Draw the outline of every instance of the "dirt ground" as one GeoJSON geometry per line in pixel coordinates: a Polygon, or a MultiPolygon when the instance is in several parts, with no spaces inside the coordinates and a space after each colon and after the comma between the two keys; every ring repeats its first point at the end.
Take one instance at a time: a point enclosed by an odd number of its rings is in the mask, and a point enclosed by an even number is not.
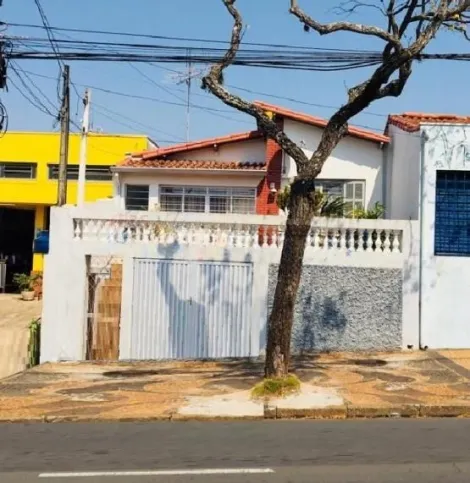
{"type": "Polygon", "coordinates": [[[19,295],[15,294],[0,294],[0,379],[10,375],[24,370],[26,366],[27,350],[29,335],[28,327],[30,322],[34,319],[40,317],[42,309],[42,303],[36,300],[30,302],[22,301],[19,295]]]}
{"type": "MultiPolygon", "coordinates": [[[[222,361],[218,362],[152,362],[99,364],[95,363],[73,363],[45,364],[0,382],[0,420],[107,420],[170,419],[192,398],[203,398],[223,397],[229,400],[235,394],[246,393],[262,378],[262,361],[222,361]]],[[[470,406],[470,351],[433,352],[429,351],[376,354],[335,354],[303,357],[294,360],[293,369],[305,386],[335,392],[346,405],[383,408],[404,405],[470,406]]]]}

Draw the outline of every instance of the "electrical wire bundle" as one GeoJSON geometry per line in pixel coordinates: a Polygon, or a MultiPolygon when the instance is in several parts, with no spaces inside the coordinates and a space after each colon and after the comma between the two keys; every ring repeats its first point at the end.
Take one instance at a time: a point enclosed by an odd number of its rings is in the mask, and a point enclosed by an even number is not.
{"type": "MultiPolygon", "coordinates": [[[[169,45],[95,41],[56,39],[55,44],[56,49],[52,49],[49,39],[37,38],[5,37],[11,46],[8,56],[11,59],[59,59],[67,62],[74,60],[124,62],[192,63],[210,65],[220,61],[226,52],[225,48],[179,46],[169,45]]],[[[254,49],[240,49],[233,65],[256,67],[267,67],[281,69],[327,71],[335,70],[347,70],[376,65],[382,63],[382,56],[380,52],[348,50],[275,48],[266,49],[258,48],[254,49]]]]}
{"type": "MultiPolygon", "coordinates": [[[[13,59],[57,59],[61,61],[83,60],[92,61],[126,62],[191,63],[210,65],[220,61],[224,55],[229,44],[225,41],[206,39],[200,39],[120,32],[53,27],[48,24],[42,26],[29,24],[8,24],[13,27],[21,27],[46,30],[48,38],[11,36],[5,38],[11,49],[9,57],[13,59]],[[154,44],[110,41],[55,38],[52,32],[71,32],[75,33],[138,38],[150,38],[156,40],[177,43],[186,42],[186,45],[171,45],[167,43],[154,44]],[[224,47],[215,47],[214,44],[224,44],[224,47]]],[[[277,44],[266,44],[245,42],[239,50],[233,65],[296,70],[331,71],[347,70],[379,65],[383,62],[382,52],[378,51],[349,49],[325,49],[277,44]]],[[[470,60],[470,54],[466,53],[449,54],[422,54],[418,60],[438,59],[466,61],[470,60]]]]}

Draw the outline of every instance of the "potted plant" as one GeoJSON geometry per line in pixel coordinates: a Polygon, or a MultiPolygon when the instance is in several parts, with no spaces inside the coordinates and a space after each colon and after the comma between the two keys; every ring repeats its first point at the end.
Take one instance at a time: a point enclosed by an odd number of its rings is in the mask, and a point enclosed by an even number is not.
{"type": "Polygon", "coordinates": [[[18,288],[21,294],[21,298],[26,301],[33,301],[35,297],[35,292],[32,287],[33,279],[31,276],[23,273],[18,273],[13,276],[13,282],[18,288]]]}

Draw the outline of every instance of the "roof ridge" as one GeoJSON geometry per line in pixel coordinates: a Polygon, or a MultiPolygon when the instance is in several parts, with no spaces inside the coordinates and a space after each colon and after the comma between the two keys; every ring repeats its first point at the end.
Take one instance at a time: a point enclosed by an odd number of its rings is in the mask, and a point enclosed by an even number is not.
{"type": "Polygon", "coordinates": [[[211,160],[172,159],[164,158],[149,159],[135,158],[128,158],[118,165],[117,168],[149,168],[172,169],[188,169],[209,170],[213,169],[224,170],[238,169],[250,171],[264,171],[266,167],[265,162],[233,161],[211,160]]]}
{"type": "Polygon", "coordinates": [[[419,131],[421,125],[427,122],[438,122],[450,124],[453,122],[458,123],[462,122],[470,124],[470,116],[460,115],[461,114],[431,113],[406,112],[401,114],[390,114],[387,122],[387,126],[390,124],[394,125],[407,132],[414,132],[419,131]]]}
{"type": "Polygon", "coordinates": [[[470,116],[463,115],[461,114],[443,113],[439,113],[417,112],[410,111],[399,114],[390,114],[391,117],[395,116],[402,117],[400,116],[421,117],[444,117],[465,118],[469,118],[470,116]]]}
{"type": "MultiPolygon", "coordinates": [[[[304,113],[262,101],[254,101],[254,104],[263,109],[272,111],[274,113],[282,117],[286,117],[301,122],[323,128],[328,124],[328,120],[324,119],[324,118],[304,113]]],[[[370,141],[382,143],[388,143],[391,139],[384,134],[380,134],[368,129],[354,126],[350,126],[348,130],[348,135],[370,141]]]]}
{"type": "Polygon", "coordinates": [[[175,153],[205,148],[213,145],[214,144],[224,144],[232,142],[261,138],[263,135],[260,131],[253,130],[207,138],[200,140],[185,142],[142,152],[134,155],[143,157],[145,160],[159,156],[164,156],[175,153]]]}

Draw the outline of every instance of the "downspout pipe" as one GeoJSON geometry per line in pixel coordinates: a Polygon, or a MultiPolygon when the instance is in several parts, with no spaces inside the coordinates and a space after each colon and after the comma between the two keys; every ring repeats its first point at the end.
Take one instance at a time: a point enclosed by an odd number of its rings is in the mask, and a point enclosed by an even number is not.
{"type": "Polygon", "coordinates": [[[425,132],[421,130],[420,155],[420,175],[419,198],[419,304],[418,333],[419,350],[427,350],[428,346],[423,346],[422,326],[423,283],[424,255],[423,244],[424,222],[423,210],[424,204],[425,169],[425,151],[427,136],[425,132]]]}

